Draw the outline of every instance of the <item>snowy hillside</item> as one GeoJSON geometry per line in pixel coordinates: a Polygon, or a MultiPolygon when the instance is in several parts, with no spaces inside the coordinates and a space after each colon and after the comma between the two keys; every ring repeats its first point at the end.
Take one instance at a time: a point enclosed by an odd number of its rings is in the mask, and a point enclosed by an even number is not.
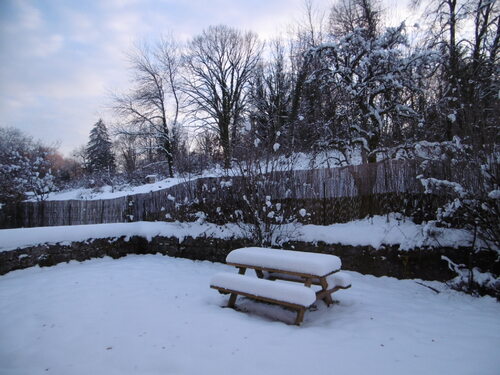
{"type": "MultiPolygon", "coordinates": [[[[166,178],[156,182],[135,186],[128,184],[120,186],[112,186],[106,185],[95,189],[85,188],[81,188],[49,193],[46,200],[87,200],[110,199],[137,194],[147,193],[164,189],[189,180],[204,177],[235,176],[239,174],[238,169],[227,171],[218,166],[212,169],[204,171],[201,175],[191,175],[179,176],[172,178],[166,178]]],[[[339,152],[332,151],[318,153],[314,155],[303,153],[295,153],[290,157],[281,157],[276,161],[277,169],[286,169],[303,170],[335,167],[339,166],[343,157],[339,152]]],[[[360,164],[361,160],[359,154],[354,154],[348,164],[360,164]]]]}
{"type": "Polygon", "coordinates": [[[219,271],[236,272],[234,268],[225,265],[171,258],[158,255],[124,257],[115,261],[108,258],[12,272],[0,277],[0,374],[93,374],[97,375],[158,374],[293,374],[308,373],[320,375],[341,374],[411,374],[496,375],[500,366],[500,305],[490,297],[476,298],[449,290],[437,282],[424,282],[441,292],[437,293],[410,280],[398,280],[386,277],[378,278],[351,272],[353,288],[333,294],[339,302],[328,309],[323,303],[317,303],[317,308],[306,312],[302,327],[287,325],[275,319],[292,322],[295,314],[282,308],[239,298],[236,304],[242,312],[224,308],[228,298],[209,288],[209,279],[219,271]]]}
{"type": "Polygon", "coordinates": [[[96,189],[84,188],[75,189],[50,193],[48,196],[47,200],[86,200],[109,199],[117,198],[129,195],[139,194],[164,189],[183,182],[187,180],[180,178],[168,178],[157,182],[153,183],[136,186],[128,185],[114,187],[107,185],[96,189]]]}

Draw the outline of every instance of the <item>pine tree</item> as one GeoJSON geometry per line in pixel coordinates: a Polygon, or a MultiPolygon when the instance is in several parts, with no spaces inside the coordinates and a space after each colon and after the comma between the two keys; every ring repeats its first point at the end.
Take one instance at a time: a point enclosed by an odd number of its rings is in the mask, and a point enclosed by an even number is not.
{"type": "Polygon", "coordinates": [[[88,161],[87,167],[90,173],[108,172],[109,173],[114,172],[115,168],[115,160],[111,149],[112,145],[106,126],[100,118],[91,131],[86,150],[88,161]]]}

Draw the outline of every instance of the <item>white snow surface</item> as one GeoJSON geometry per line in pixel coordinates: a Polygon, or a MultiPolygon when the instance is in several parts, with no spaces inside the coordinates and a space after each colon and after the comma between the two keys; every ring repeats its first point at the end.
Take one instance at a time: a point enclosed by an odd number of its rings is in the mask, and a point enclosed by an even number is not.
{"type": "Polygon", "coordinates": [[[236,225],[232,225],[218,226],[213,224],[193,222],[189,223],[167,222],[133,222],[131,223],[119,223],[84,225],[43,227],[7,229],[0,230],[0,251],[3,251],[43,244],[66,243],[77,241],[84,241],[99,238],[118,238],[124,236],[127,238],[134,236],[143,236],[149,240],[154,237],[159,235],[167,237],[175,237],[181,240],[189,236],[196,238],[202,236],[221,238],[230,238],[236,236],[241,236],[239,229],[236,225]]]}
{"type": "Polygon", "coordinates": [[[344,288],[346,288],[352,285],[351,279],[349,275],[345,272],[337,272],[327,277],[326,280],[328,285],[328,289],[338,286],[344,288]]]}
{"type": "Polygon", "coordinates": [[[282,271],[298,272],[318,276],[322,276],[341,269],[341,261],[339,257],[328,254],[321,254],[304,252],[276,249],[253,247],[247,247],[234,250],[227,255],[226,260],[229,263],[233,263],[252,266],[257,266],[282,271]]]}
{"type": "Polygon", "coordinates": [[[226,374],[253,375],[260,373],[280,375],[301,374],[352,374],[419,375],[424,374],[497,375],[500,367],[500,304],[490,297],[476,298],[449,290],[439,282],[424,282],[442,292],[437,294],[413,281],[348,273],[353,278],[353,287],[333,294],[339,302],[328,308],[321,302],[316,303],[317,308],[306,312],[302,326],[286,325],[281,320],[293,323],[296,314],[279,306],[269,305],[238,297],[236,304],[242,312],[223,307],[229,298],[208,287],[211,279],[217,272],[235,272],[234,267],[208,262],[199,262],[156,255],[131,255],[115,260],[108,258],[14,271],[0,277],[0,373],[12,375],[32,374],[76,375],[181,374],[226,374]]]}
{"type": "Polygon", "coordinates": [[[239,291],[254,295],[307,307],[316,301],[316,295],[313,289],[299,284],[286,283],[277,281],[273,281],[231,273],[224,272],[215,274],[209,284],[227,289],[239,291]]]}
{"type": "Polygon", "coordinates": [[[152,183],[136,186],[126,185],[113,187],[113,186],[106,185],[96,189],[86,188],[82,188],[49,193],[47,200],[53,201],[58,200],[91,200],[112,199],[130,195],[148,193],[164,189],[186,181],[184,178],[174,177],[176,178],[168,178],[152,183]]]}
{"type": "MultiPolygon", "coordinates": [[[[66,200],[91,200],[112,199],[130,195],[148,193],[168,188],[177,184],[185,182],[194,179],[208,177],[227,177],[228,171],[217,165],[215,168],[205,171],[200,175],[189,175],[163,179],[154,183],[150,183],[137,186],[133,186],[128,184],[113,186],[106,185],[98,188],[80,188],[49,193],[46,199],[51,201],[66,200]]],[[[283,169],[287,170],[291,167],[295,170],[326,168],[342,166],[346,163],[354,165],[360,164],[361,160],[359,152],[354,150],[348,161],[344,161],[343,155],[337,151],[327,151],[316,154],[300,153],[294,153],[291,158],[280,156],[276,162],[278,170],[283,169]]],[[[236,176],[240,173],[238,168],[229,171],[229,176],[236,176]]],[[[279,148],[279,144],[274,144],[275,151],[279,148]]],[[[35,201],[34,196],[30,201],[35,201]]]]}
{"type": "Polygon", "coordinates": [[[403,220],[396,219],[393,215],[388,216],[375,216],[370,218],[325,226],[313,225],[305,225],[299,228],[301,232],[300,239],[309,242],[323,242],[333,244],[340,244],[356,246],[371,246],[376,249],[384,245],[400,245],[400,250],[410,250],[418,247],[427,246],[457,247],[469,245],[472,239],[470,233],[464,230],[445,228],[432,228],[432,233],[425,234],[427,228],[425,224],[416,224],[409,219],[403,220]]]}
{"type": "MultiPolygon", "coordinates": [[[[372,218],[354,221],[348,223],[325,226],[311,225],[295,226],[291,229],[294,240],[301,240],[309,242],[317,242],[322,241],[326,243],[359,246],[371,246],[377,249],[384,245],[400,245],[401,250],[409,250],[423,246],[438,246],[455,247],[470,245],[471,237],[467,231],[443,228],[432,228],[431,237],[423,235],[427,229],[425,225],[418,225],[409,220],[403,221],[397,220],[392,216],[376,216],[372,218]]],[[[0,230],[0,251],[4,251],[47,243],[83,241],[95,238],[112,238],[124,236],[142,235],[149,239],[157,235],[172,236],[182,239],[188,236],[195,237],[203,236],[219,238],[243,237],[241,228],[234,224],[219,226],[214,224],[194,222],[190,223],[141,222],[121,223],[44,227],[9,229],[0,230]]]]}

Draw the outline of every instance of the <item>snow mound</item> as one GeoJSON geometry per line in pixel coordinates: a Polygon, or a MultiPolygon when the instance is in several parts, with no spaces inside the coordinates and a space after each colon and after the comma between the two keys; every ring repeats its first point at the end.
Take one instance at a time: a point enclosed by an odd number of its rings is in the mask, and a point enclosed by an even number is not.
{"type": "Polygon", "coordinates": [[[308,242],[324,242],[330,244],[338,244],[356,246],[370,246],[377,249],[385,245],[399,245],[400,250],[408,250],[425,247],[449,247],[456,248],[469,245],[472,238],[469,232],[464,230],[445,228],[432,228],[430,233],[429,227],[424,224],[416,224],[409,219],[398,219],[395,214],[387,216],[375,216],[370,218],[326,226],[312,225],[305,225],[300,228],[301,233],[300,238],[308,242]]]}
{"type": "Polygon", "coordinates": [[[337,286],[343,288],[347,288],[351,286],[351,279],[349,275],[347,273],[343,272],[337,272],[327,277],[326,279],[328,286],[328,290],[337,286]]]}
{"type": "Polygon", "coordinates": [[[236,225],[231,225],[219,226],[214,224],[204,223],[182,223],[152,222],[134,222],[132,223],[119,223],[84,225],[25,228],[8,229],[0,230],[0,251],[4,251],[38,245],[45,244],[79,242],[93,239],[104,238],[118,238],[124,236],[127,240],[133,236],[140,236],[145,237],[149,242],[154,236],[175,237],[182,241],[187,237],[197,238],[202,236],[219,238],[223,238],[241,237],[241,233],[236,225]]]}
{"type": "MultiPolygon", "coordinates": [[[[314,225],[306,225],[294,227],[294,240],[314,243],[319,242],[352,246],[371,246],[376,249],[386,246],[398,245],[401,250],[410,250],[423,247],[451,247],[456,248],[470,245],[472,238],[469,232],[462,230],[443,228],[430,228],[423,224],[416,224],[409,220],[399,220],[392,216],[376,216],[368,219],[358,220],[347,223],[324,226],[314,225]]],[[[188,236],[196,238],[201,236],[219,238],[244,238],[242,227],[235,224],[228,224],[221,226],[204,222],[176,223],[164,222],[133,222],[131,223],[118,223],[83,225],[6,229],[0,230],[0,251],[4,251],[47,243],[54,243],[78,241],[100,238],[112,238],[138,236],[142,236],[149,239],[159,235],[167,237],[178,237],[181,241],[188,236]]]]}

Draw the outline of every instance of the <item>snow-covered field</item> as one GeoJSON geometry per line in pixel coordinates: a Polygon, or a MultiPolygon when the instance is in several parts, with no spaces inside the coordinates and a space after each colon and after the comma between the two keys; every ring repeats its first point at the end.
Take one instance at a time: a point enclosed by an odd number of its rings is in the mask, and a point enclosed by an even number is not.
{"type": "Polygon", "coordinates": [[[134,256],[114,260],[109,258],[15,271],[0,277],[0,374],[7,374],[207,374],[445,374],[498,374],[500,367],[500,304],[490,297],[475,298],[446,289],[443,284],[425,282],[441,291],[439,295],[411,280],[398,280],[386,277],[378,278],[351,272],[353,288],[336,293],[339,303],[329,308],[318,302],[317,311],[307,311],[302,327],[286,325],[275,318],[294,320],[294,312],[240,298],[236,304],[248,314],[221,307],[228,299],[209,288],[209,279],[219,271],[235,271],[227,265],[170,258],[158,255],[134,256]]]}

